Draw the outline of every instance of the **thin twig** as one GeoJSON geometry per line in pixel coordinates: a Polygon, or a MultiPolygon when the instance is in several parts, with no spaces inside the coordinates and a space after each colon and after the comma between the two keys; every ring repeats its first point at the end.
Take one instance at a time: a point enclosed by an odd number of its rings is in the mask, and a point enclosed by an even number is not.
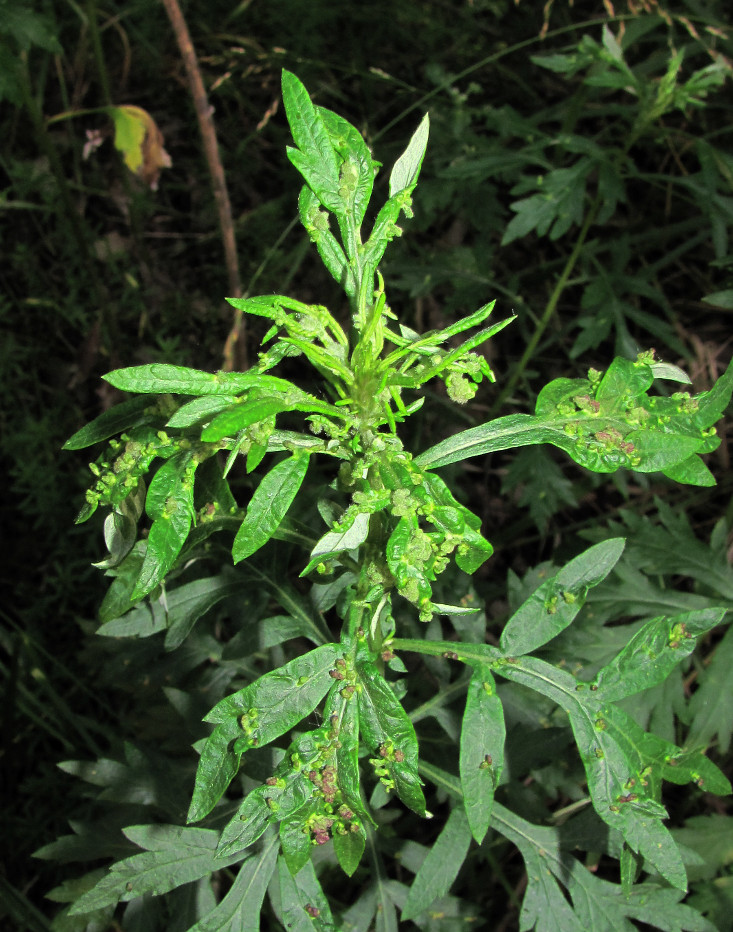
{"type": "MultiPolygon", "coordinates": [[[[223,168],[220,157],[215,128],[212,116],[213,110],[209,102],[188,28],[177,0],[162,0],[176,37],[186,71],[199,125],[215,198],[224,248],[229,288],[232,297],[240,297],[242,292],[231,207],[223,168]]],[[[242,369],[246,367],[246,351],[244,325],[241,313],[235,313],[234,322],[225,344],[223,363],[223,369],[230,370],[235,367],[235,351],[242,369]]]]}

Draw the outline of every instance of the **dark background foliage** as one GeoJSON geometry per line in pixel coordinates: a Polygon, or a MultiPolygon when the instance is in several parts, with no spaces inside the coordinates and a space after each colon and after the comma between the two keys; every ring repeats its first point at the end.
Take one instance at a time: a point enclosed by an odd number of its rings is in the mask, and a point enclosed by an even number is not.
{"type": "MultiPolygon", "coordinates": [[[[247,293],[285,292],[337,308],[344,303],[294,219],[299,180],[284,155],[289,136],[279,103],[281,68],[297,72],[316,100],[353,121],[385,165],[392,161],[428,108],[432,135],[411,221],[384,268],[392,307],[401,319],[420,329],[444,324],[496,296],[498,316],[519,315],[487,351],[499,379],[461,412],[466,426],[511,410],[528,410],[537,389],[555,376],[574,375],[650,346],[691,373],[696,391],[707,389],[731,356],[733,177],[730,11],[726,2],[550,3],[502,0],[404,0],[400,2],[192,2],[183,6],[212,106],[231,201],[243,286],[247,293]],[[717,61],[722,80],[639,127],[639,96],[582,82],[588,72],[533,62],[533,56],[576,55],[584,35],[600,46],[604,24],[626,32],[629,62],[649,88],[657,90],[675,50],[686,52],[678,85],[717,61]],[[551,220],[508,235],[516,201],[533,195],[558,170],[551,220]],[[571,174],[586,156],[592,162],[584,174],[571,174]]],[[[70,874],[62,863],[31,860],[29,854],[95,811],[91,794],[57,768],[57,761],[119,754],[126,739],[160,743],[160,772],[170,767],[170,812],[185,808],[192,762],[173,767],[191,738],[170,742],[171,717],[159,687],[192,688],[199,657],[166,659],[144,642],[130,649],[91,636],[106,582],[90,564],[102,555],[101,518],[93,531],[72,525],[89,477],[83,456],[59,452],[66,437],[120,398],[99,376],[113,368],[156,360],[217,369],[232,321],[216,210],[181,58],[162,5],[141,0],[128,3],[0,2],[0,351],[3,556],[0,661],[4,678],[2,775],[5,861],[0,878],[7,900],[5,928],[43,928],[55,908],[43,895],[70,874]],[[85,112],[111,103],[143,107],[158,121],[172,162],[153,191],[127,170],[109,138],[85,160],[86,132],[112,129],[106,114],[85,112]]],[[[688,533],[703,549],[720,517],[716,552],[729,552],[733,511],[729,450],[725,442],[709,461],[719,485],[705,490],[624,476],[608,481],[585,474],[543,447],[469,463],[451,472],[498,549],[476,584],[495,618],[507,610],[507,572],[517,594],[530,567],[577,552],[579,536],[603,536],[610,522],[634,535],[637,521],[663,532],[656,495],[690,523],[670,529],[669,547],[688,533]]],[[[436,395],[415,427],[415,450],[446,435],[444,402],[436,395]]],[[[669,802],[677,826],[701,810],[687,793],[669,802]]],[[[682,564],[666,581],[695,592],[700,576],[682,564]]],[[[730,903],[730,852],[720,860],[718,894],[730,903]]],[[[516,928],[515,900],[497,892],[507,917],[494,928],[516,928]]],[[[711,885],[698,894],[712,916],[717,908],[711,885]]],[[[247,336],[247,356],[254,359],[260,334],[254,326],[247,336]]],[[[509,863],[507,887],[522,882],[509,863]]],[[[716,758],[730,775],[730,756],[716,758]]]]}

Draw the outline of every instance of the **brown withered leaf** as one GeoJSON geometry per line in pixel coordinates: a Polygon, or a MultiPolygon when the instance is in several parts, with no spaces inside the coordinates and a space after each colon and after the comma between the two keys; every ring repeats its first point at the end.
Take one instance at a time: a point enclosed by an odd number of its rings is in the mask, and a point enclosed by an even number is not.
{"type": "Polygon", "coordinates": [[[115,132],[114,145],[121,152],[128,168],[153,190],[157,189],[161,169],[172,166],[171,159],[164,147],[163,135],[151,115],[145,109],[132,105],[107,108],[114,122],[115,132]]]}

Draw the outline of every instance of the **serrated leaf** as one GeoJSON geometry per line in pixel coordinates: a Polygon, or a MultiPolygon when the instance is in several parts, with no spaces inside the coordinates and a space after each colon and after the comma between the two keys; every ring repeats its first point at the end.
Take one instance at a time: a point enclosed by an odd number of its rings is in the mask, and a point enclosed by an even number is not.
{"type": "Polygon", "coordinates": [[[427,909],[435,901],[447,893],[461,868],[468,852],[471,838],[471,833],[465,811],[460,805],[452,810],[444,827],[428,853],[414,880],[402,913],[402,922],[412,919],[427,909]]]}
{"type": "Polygon", "coordinates": [[[328,901],[310,861],[294,877],[281,857],[278,862],[278,875],[283,925],[290,932],[334,932],[335,928],[328,901]]]}
{"type": "Polygon", "coordinates": [[[173,650],[180,646],[189,634],[198,620],[222,600],[242,591],[243,583],[241,579],[229,574],[220,575],[197,580],[174,589],[167,597],[167,630],[165,640],[165,650],[173,650]]]}
{"type": "Polygon", "coordinates": [[[675,666],[692,653],[697,643],[697,638],[719,624],[726,612],[726,608],[709,608],[668,617],[661,617],[650,620],[637,632],[612,662],[601,669],[595,679],[597,698],[604,702],[616,701],[663,682],[675,666]]]}
{"type": "Polygon", "coordinates": [[[278,851],[278,836],[273,832],[264,842],[256,857],[248,857],[241,866],[233,883],[226,895],[214,910],[190,928],[187,932],[257,932],[260,928],[260,913],[267,887],[275,870],[278,851]]]}
{"type": "Polygon", "coordinates": [[[153,520],[148,536],[144,561],[131,596],[133,601],[147,595],[163,580],[176,561],[188,536],[192,524],[194,508],[193,494],[194,474],[197,464],[190,451],[176,455],[162,465],[151,481],[146,500],[146,511],[153,520]]]}
{"type": "Polygon", "coordinates": [[[250,746],[263,746],[291,729],[310,713],[327,692],[333,681],[329,674],[340,654],[338,645],[328,644],[302,655],[280,668],[259,678],[253,683],[223,700],[205,717],[205,721],[218,724],[204,747],[196,778],[196,783],[188,817],[189,822],[201,820],[212,809],[235,775],[242,752],[233,748],[236,737],[246,738],[247,733],[240,728],[237,718],[246,714],[251,720],[250,746]]]}
{"type": "Polygon", "coordinates": [[[288,157],[302,175],[308,185],[324,206],[334,211],[344,208],[344,201],[339,192],[339,160],[323,120],[313,104],[305,87],[293,73],[282,70],[282,91],[286,114],[294,142],[298,148],[287,150],[288,157]]]}
{"type": "Polygon", "coordinates": [[[590,793],[596,812],[612,828],[620,831],[632,849],[640,853],[674,886],[686,890],[686,876],[680,853],[660,820],[666,817],[666,812],[653,796],[661,780],[660,767],[653,778],[641,774],[650,762],[646,744],[653,736],[648,736],[615,706],[602,706],[595,698],[595,694],[568,673],[533,657],[526,656],[521,658],[509,658],[505,664],[494,666],[495,672],[549,697],[567,711],[585,769],[590,793]]]}
{"type": "Polygon", "coordinates": [[[151,407],[154,403],[153,399],[141,397],[131,399],[115,406],[104,412],[88,424],[83,427],[64,443],[62,450],[77,450],[85,448],[116,435],[125,430],[148,422],[151,416],[146,414],[146,408],[151,407]]]}
{"type": "MultiPolygon", "coordinates": [[[[198,879],[227,864],[215,860],[219,832],[196,828],[183,828],[172,825],[135,826],[125,830],[144,846],[150,845],[149,850],[132,856],[114,864],[107,875],[100,880],[92,890],[82,896],[71,908],[70,915],[83,914],[102,907],[131,900],[149,892],[159,896],[181,885],[198,879]]],[[[235,859],[231,859],[228,863],[241,859],[241,854],[235,859]]]]}
{"type": "Polygon", "coordinates": [[[733,628],[729,628],[716,647],[710,664],[700,671],[700,682],[690,702],[690,711],[692,718],[689,733],[689,743],[693,745],[705,745],[717,736],[720,753],[726,754],[730,746],[733,727],[733,684],[731,674],[733,667],[733,628]]]}
{"type": "Polygon", "coordinates": [[[414,133],[406,149],[395,163],[390,176],[389,191],[390,198],[394,197],[404,191],[410,192],[416,184],[418,179],[427,146],[430,122],[428,113],[426,113],[414,133]]]}
{"type": "Polygon", "coordinates": [[[489,826],[495,790],[499,783],[504,763],[504,753],[505,727],[502,703],[496,691],[496,685],[488,665],[475,664],[469,684],[461,731],[459,765],[465,809],[472,835],[479,845],[483,841],[489,826]]]}
{"type": "Polygon", "coordinates": [[[370,660],[362,659],[355,664],[362,689],[357,691],[358,700],[360,732],[365,743],[375,752],[390,742],[401,755],[403,759],[390,761],[396,791],[402,801],[421,816],[425,816],[425,802],[417,774],[418,744],[413,725],[404,709],[387,682],[370,660]]]}
{"type": "Polygon", "coordinates": [[[353,165],[358,171],[352,193],[349,198],[352,202],[353,217],[354,225],[358,228],[362,223],[372,192],[373,182],[377,167],[365,142],[358,130],[342,117],[331,111],[317,106],[317,111],[321,117],[330,137],[332,145],[343,163],[353,165]]]}
{"type": "MultiPolygon", "coordinates": [[[[644,922],[653,927],[683,932],[714,932],[712,926],[696,911],[679,902],[684,894],[680,890],[661,888],[656,884],[645,883],[634,886],[628,895],[617,885],[599,878],[562,846],[562,829],[535,826],[496,801],[491,826],[520,849],[527,868],[528,885],[520,921],[520,928],[557,932],[572,930],[579,932],[633,932],[636,928],[628,919],[644,922]],[[567,889],[572,900],[572,907],[561,891],[560,884],[567,889]]],[[[425,777],[454,798],[461,799],[462,795],[458,778],[423,760],[419,767],[425,777]]]]}
{"type": "Polygon", "coordinates": [[[519,655],[526,654],[545,644],[570,625],[584,603],[587,591],[602,581],[612,570],[624,550],[624,539],[615,538],[593,546],[569,562],[554,576],[541,585],[512,616],[506,624],[500,639],[500,648],[508,655],[519,655]]]}
{"type": "Polygon", "coordinates": [[[596,472],[611,473],[623,466],[643,473],[672,470],[678,481],[693,482],[698,478],[708,484],[707,476],[691,457],[714,450],[720,441],[707,430],[723,413],[733,391],[733,361],[710,391],[691,398],[647,397],[645,387],[654,377],[648,364],[616,358],[596,390],[588,381],[583,392],[578,386],[578,394],[564,401],[556,396],[556,382],[563,387],[569,380],[561,379],[546,386],[539,395],[536,415],[519,414],[507,416],[459,433],[429,449],[415,459],[417,465],[434,468],[463,460],[471,456],[534,444],[549,443],[562,449],[580,465],[596,472]],[[553,399],[552,406],[546,402],[547,395],[553,399]],[[598,398],[590,397],[595,390],[598,398]]]}
{"type": "Polygon", "coordinates": [[[249,557],[266,543],[277,529],[291,505],[304,479],[308,466],[309,454],[297,453],[280,462],[265,475],[250,500],[245,517],[236,535],[232,550],[234,562],[237,563],[249,557]]]}

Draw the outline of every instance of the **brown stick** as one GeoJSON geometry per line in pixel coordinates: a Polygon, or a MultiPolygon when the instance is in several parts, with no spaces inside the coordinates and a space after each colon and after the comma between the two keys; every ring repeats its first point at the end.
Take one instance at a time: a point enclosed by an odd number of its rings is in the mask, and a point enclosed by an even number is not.
{"type": "MultiPolygon", "coordinates": [[[[173,29],[185,67],[202,138],[205,155],[212,181],[213,192],[217,208],[224,249],[229,288],[232,297],[241,297],[242,291],[231,207],[212,115],[213,109],[209,103],[189,31],[177,0],[162,0],[173,29]]],[[[234,322],[225,344],[223,359],[223,369],[228,370],[234,368],[236,347],[238,360],[242,367],[246,368],[246,351],[244,325],[241,312],[235,312],[234,322]]]]}

